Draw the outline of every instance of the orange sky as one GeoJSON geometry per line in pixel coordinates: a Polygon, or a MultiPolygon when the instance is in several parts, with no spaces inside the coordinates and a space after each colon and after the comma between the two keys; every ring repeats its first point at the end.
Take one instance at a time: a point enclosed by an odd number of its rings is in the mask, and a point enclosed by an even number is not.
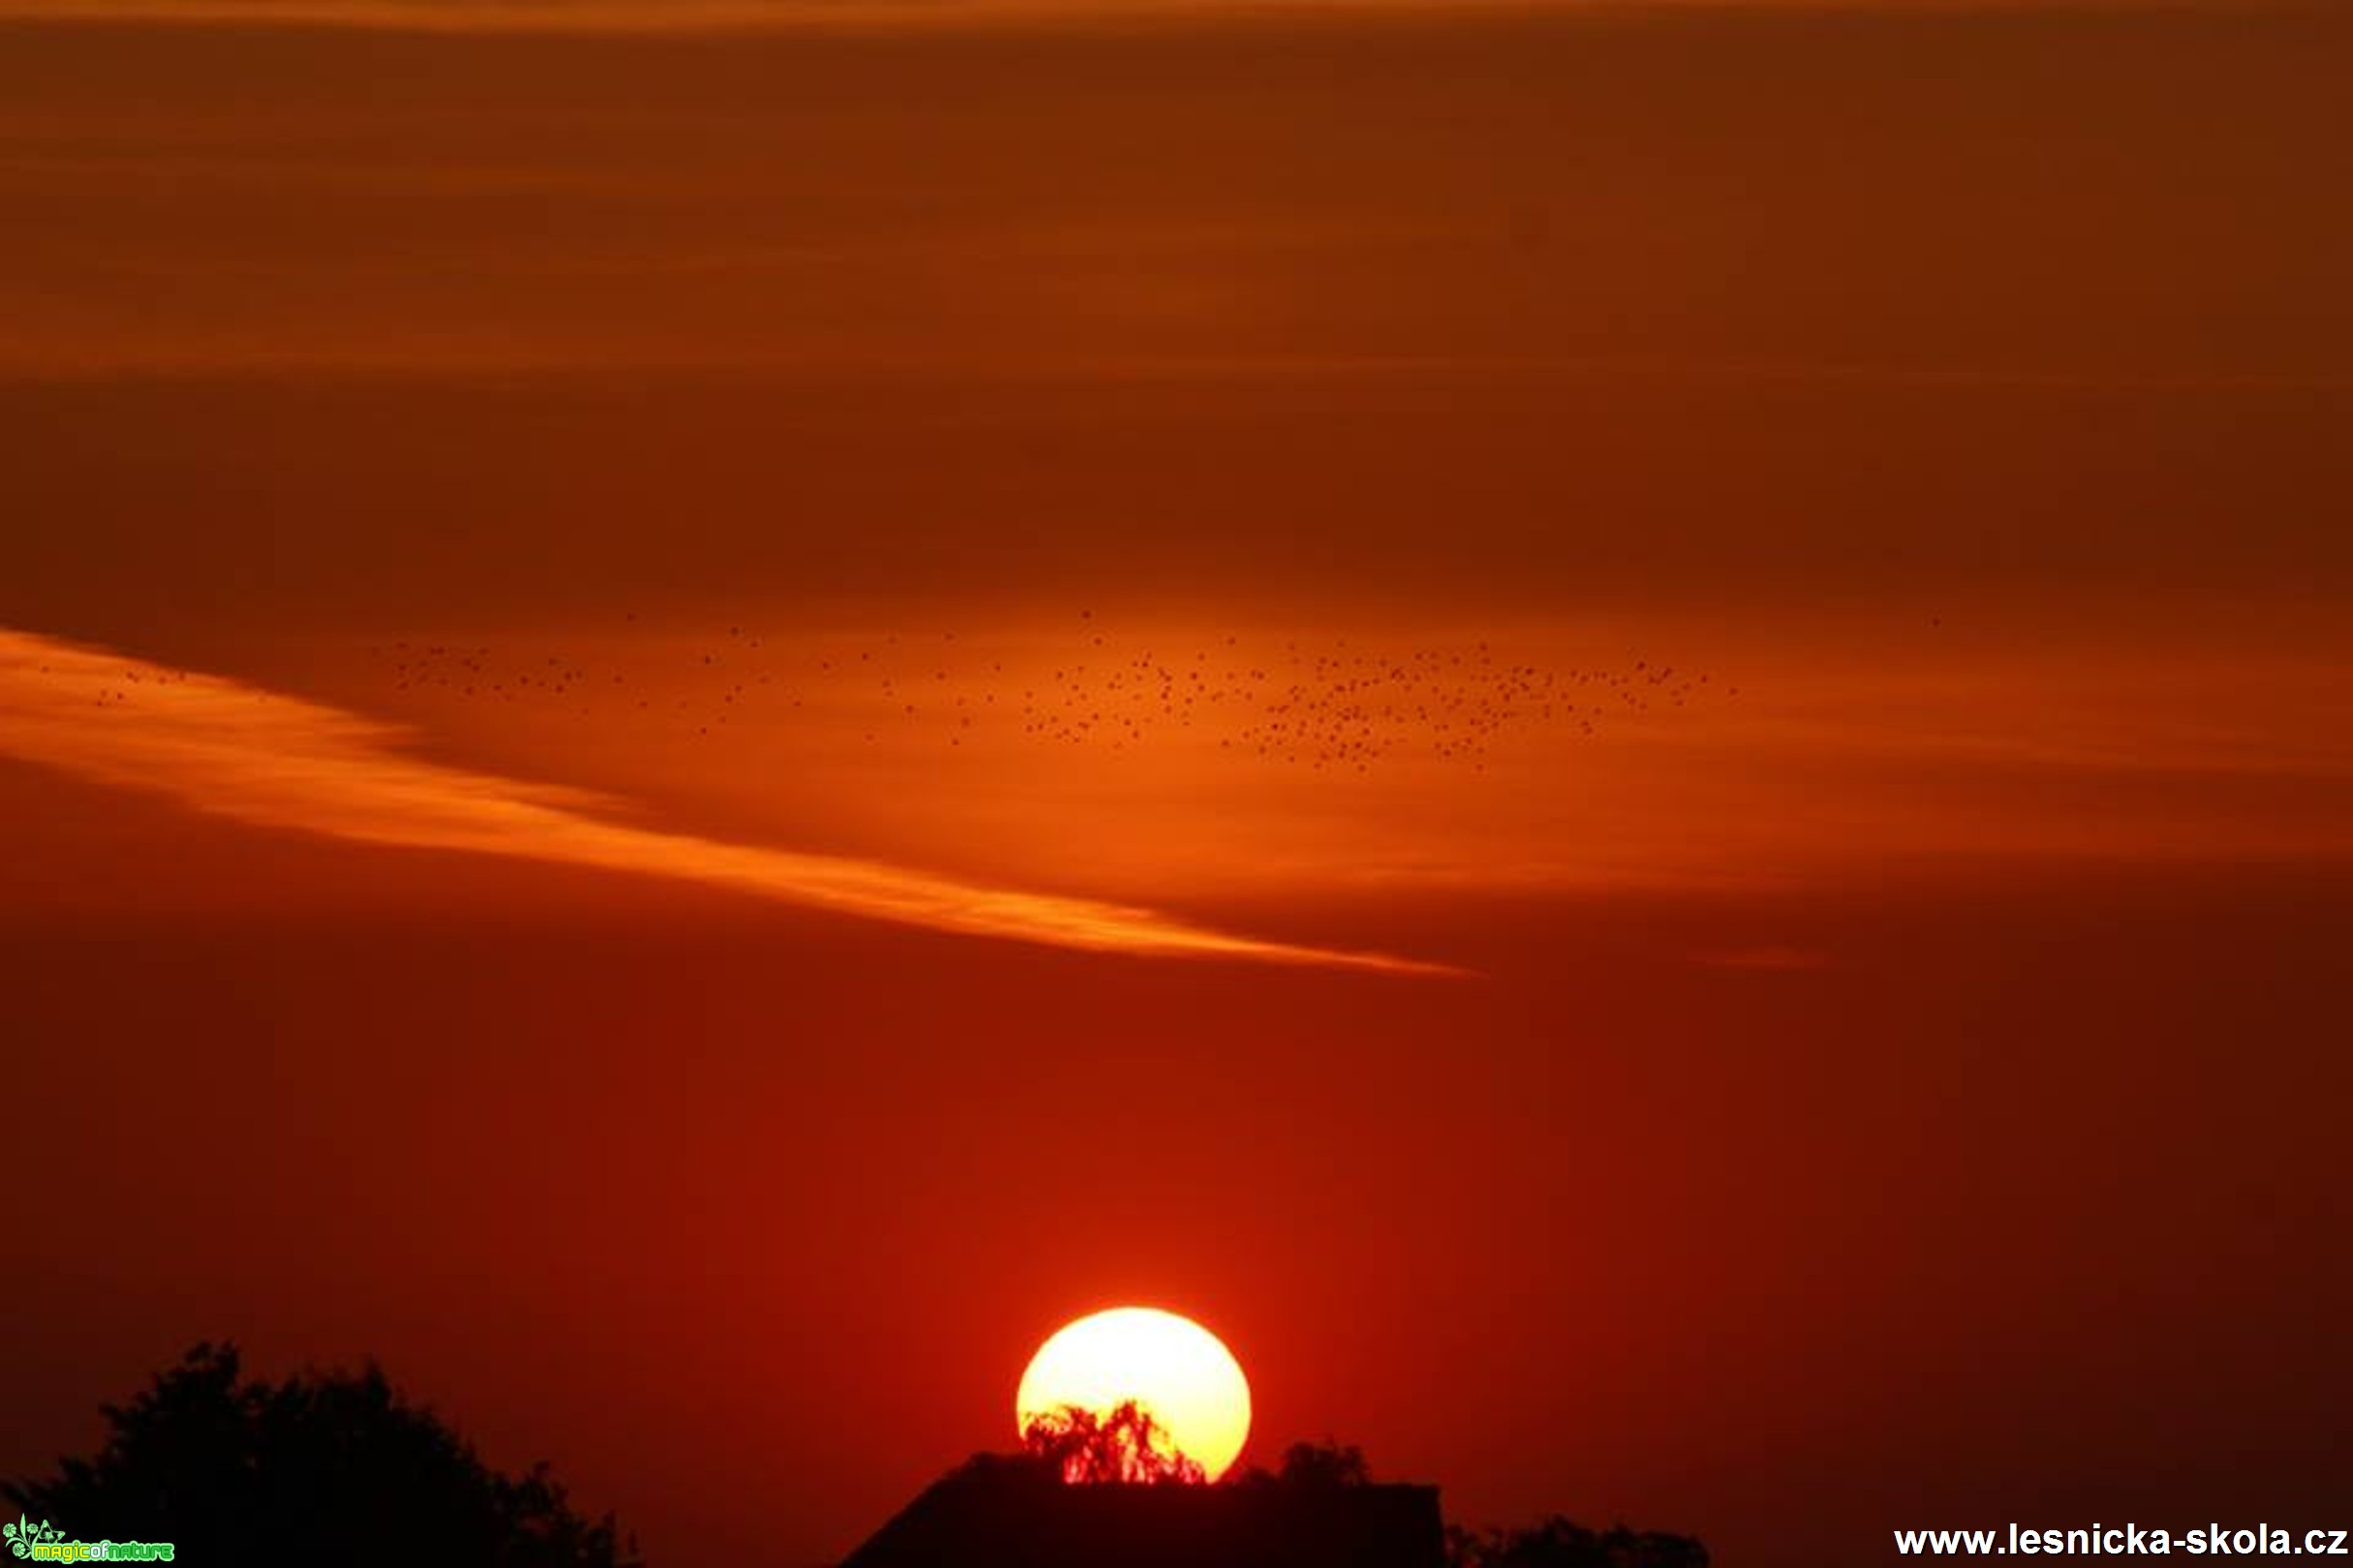
{"type": "Polygon", "coordinates": [[[0,1067],[26,1126],[0,1162],[50,1262],[0,1308],[6,1472],[90,1438],[94,1406],[201,1335],[240,1336],[263,1366],[373,1353],[512,1464],[544,1455],[665,1560],[703,1551],[825,1561],[1001,1425],[1023,1357],[1060,1320],[1130,1298],[1196,1315],[1251,1368],[1259,1457],[1330,1430],[1484,1522],[1564,1511],[1703,1534],[1727,1562],[1861,1561],[1895,1524],[2329,1519],[2348,1459],[2341,947],[2353,909],[2353,239],[2342,11],[2273,5],[974,7],[666,11],[621,6],[0,4],[0,1067]]]}

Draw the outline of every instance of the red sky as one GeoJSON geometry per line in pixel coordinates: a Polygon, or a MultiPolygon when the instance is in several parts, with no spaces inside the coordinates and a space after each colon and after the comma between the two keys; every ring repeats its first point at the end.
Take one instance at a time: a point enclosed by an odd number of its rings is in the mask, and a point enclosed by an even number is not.
{"type": "Polygon", "coordinates": [[[1561,1511],[1701,1533],[1728,1563],[1873,1561],[1893,1525],[2336,1521],[2347,1458],[2344,933],[2353,914],[2353,327],[2346,17],[2326,6],[1029,7],[192,5],[0,1],[0,1055],[15,1126],[0,1166],[40,1268],[0,1303],[0,1472],[91,1441],[97,1406],[201,1336],[237,1336],[264,1368],[374,1354],[511,1465],[545,1456],[665,1560],[721,1551],[826,1561],[965,1452],[1002,1442],[1022,1360],[1062,1320],[1127,1299],[1191,1311],[1228,1338],[1257,1388],[1256,1457],[1332,1431],[1478,1522],[1561,1511]]]}

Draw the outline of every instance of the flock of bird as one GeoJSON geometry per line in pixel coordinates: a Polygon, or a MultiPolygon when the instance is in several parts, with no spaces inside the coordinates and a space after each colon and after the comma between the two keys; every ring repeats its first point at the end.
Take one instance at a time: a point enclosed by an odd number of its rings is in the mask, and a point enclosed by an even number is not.
{"type": "MultiPolygon", "coordinates": [[[[101,685],[92,694],[91,701],[94,706],[107,709],[126,708],[130,705],[137,693],[135,689],[146,686],[158,689],[188,684],[190,671],[165,666],[123,667],[110,684],[101,685]]],[[[46,678],[53,673],[51,665],[44,661],[37,663],[37,674],[46,678]]]]}
{"type": "Polygon", "coordinates": [[[1357,773],[1412,756],[1483,768],[1494,748],[1516,733],[1595,735],[1610,723],[1740,694],[1713,674],[1636,658],[1615,667],[1551,668],[1503,655],[1488,643],[1384,650],[1337,639],[1327,644],[1224,635],[1208,644],[1171,648],[1111,632],[1081,611],[1075,633],[1047,654],[1026,643],[1008,669],[1009,645],[988,654],[951,632],[810,640],[789,655],[738,625],[661,662],[599,666],[558,654],[401,641],[372,649],[396,687],[475,701],[559,707],[584,715],[617,707],[701,738],[745,721],[848,716],[867,743],[879,742],[890,726],[925,725],[954,747],[994,731],[1040,745],[1129,751],[1169,738],[1188,739],[1247,759],[1357,773]]]}

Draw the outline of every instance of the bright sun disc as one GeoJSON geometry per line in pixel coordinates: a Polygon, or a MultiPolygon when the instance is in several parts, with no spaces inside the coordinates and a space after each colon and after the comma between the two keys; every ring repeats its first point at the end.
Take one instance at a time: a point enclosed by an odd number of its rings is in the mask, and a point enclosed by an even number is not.
{"type": "Polygon", "coordinates": [[[1129,1399],[1143,1407],[1167,1433],[1178,1452],[1199,1463],[1212,1481],[1229,1469],[1241,1453],[1252,1421],[1249,1386],[1238,1362],[1214,1335],[1184,1317],[1150,1307],[1123,1307],[1099,1312],[1070,1323],[1045,1340],[1022,1378],[1016,1399],[1017,1430],[1025,1431],[1033,1418],[1074,1405],[1101,1416],[1129,1399]]]}

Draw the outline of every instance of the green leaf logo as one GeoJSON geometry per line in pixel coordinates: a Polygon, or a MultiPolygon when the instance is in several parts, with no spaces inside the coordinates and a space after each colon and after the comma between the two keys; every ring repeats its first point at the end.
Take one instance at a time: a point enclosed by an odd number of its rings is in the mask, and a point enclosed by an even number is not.
{"type": "Polygon", "coordinates": [[[62,1540],[64,1531],[46,1522],[31,1522],[29,1516],[0,1526],[0,1536],[7,1540],[12,1553],[18,1558],[30,1557],[34,1544],[62,1540]]]}

